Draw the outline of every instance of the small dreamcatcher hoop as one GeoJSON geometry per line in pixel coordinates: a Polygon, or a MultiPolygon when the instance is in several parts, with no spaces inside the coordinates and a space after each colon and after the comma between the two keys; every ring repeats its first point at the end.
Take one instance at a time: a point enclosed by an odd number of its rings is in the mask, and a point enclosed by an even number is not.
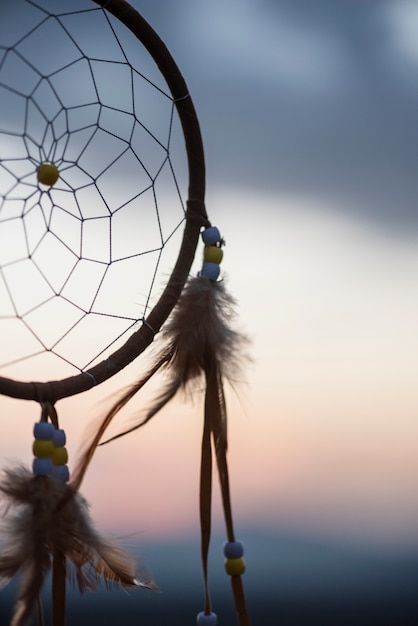
{"type": "Polygon", "coordinates": [[[36,605],[42,585],[52,561],[53,581],[53,625],[62,626],[65,622],[65,589],[68,563],[75,565],[79,587],[93,589],[99,577],[126,586],[155,586],[149,579],[139,583],[135,577],[135,566],[127,555],[92,530],[85,502],[78,491],[92,457],[114,415],[157,373],[164,370],[169,383],[138,428],[150,420],[179,390],[204,379],[206,384],[200,491],[200,507],[205,605],[196,622],[201,625],[216,624],[209,593],[207,563],[210,538],[212,455],[213,446],[219,473],[228,539],[225,548],[225,569],[230,576],[240,626],[250,625],[241,578],[245,569],[242,544],[234,538],[227,463],[226,408],[222,378],[233,378],[238,366],[237,350],[242,339],[232,328],[233,303],[219,278],[223,241],[219,230],[210,224],[205,207],[205,166],[202,140],[197,115],[185,82],[166,46],[145,20],[124,0],[92,0],[99,8],[44,9],[42,0],[23,0],[42,17],[12,44],[0,47],[0,88],[13,99],[18,96],[24,99],[24,134],[0,126],[0,135],[18,141],[25,153],[0,155],[0,229],[18,223],[27,256],[48,291],[40,305],[29,307],[23,314],[15,303],[10,270],[22,262],[21,257],[0,259],[0,273],[3,289],[11,303],[6,317],[14,317],[29,330],[44,350],[53,352],[67,331],[50,348],[29,326],[29,317],[51,301],[70,304],[81,314],[73,326],[95,311],[92,303],[84,308],[68,297],[68,283],[86,259],[104,270],[91,302],[95,304],[114,257],[112,234],[108,230],[109,258],[91,261],[82,242],[75,253],[63,235],[57,236],[53,226],[57,210],[74,220],[84,236],[93,217],[85,214],[82,190],[94,189],[94,197],[103,203],[105,214],[93,218],[112,225],[129,203],[126,198],[114,208],[106,197],[101,181],[112,169],[116,172],[129,148],[137,166],[148,175],[149,183],[137,196],[149,191],[153,195],[162,242],[158,254],[184,221],[182,240],[174,267],[158,301],[151,307],[147,298],[146,313],[130,320],[128,327],[141,326],[103,360],[96,356],[93,365],[63,379],[31,382],[0,376],[0,394],[41,404],[41,416],[34,429],[33,472],[20,468],[6,471],[0,490],[6,501],[16,506],[17,514],[11,514],[9,549],[0,559],[0,579],[9,579],[23,571],[21,587],[11,626],[24,626],[36,605]],[[108,13],[140,41],[159,69],[168,89],[171,111],[167,144],[163,144],[142,122],[134,102],[130,110],[103,102],[99,84],[99,68],[102,60],[82,50],[73,31],[66,25],[72,17],[88,18],[99,11],[105,17],[118,50],[116,63],[130,74],[130,99],[134,97],[137,79],[164,93],[134,66],[126,54],[108,13]],[[104,418],[70,479],[64,432],[60,428],[55,405],[57,401],[88,390],[112,377],[140,355],[161,331],[164,344],[149,372],[119,399],[104,418]],[[37,70],[30,56],[32,37],[50,24],[58,25],[81,55],[63,64],[59,71],[76,77],[81,67],[87,67],[93,80],[94,102],[66,103],[60,93],[58,70],[37,70]],[[170,151],[173,111],[178,115],[187,155],[188,192],[182,219],[163,237],[155,184],[163,168],[168,168],[178,192],[170,151]],[[67,249],[72,260],[69,275],[58,288],[42,269],[38,256],[42,243],[52,236],[67,249]],[[89,148],[103,136],[117,144],[115,157],[93,176],[85,164],[89,148]],[[160,146],[164,160],[152,175],[134,143],[134,130],[139,129],[160,146]],[[12,59],[38,76],[28,93],[1,79],[12,59]],[[190,271],[201,235],[204,243],[204,260],[198,275],[190,279],[190,271]],[[122,128],[129,115],[133,120],[130,130],[120,134],[106,126],[106,114],[116,117],[122,128]],[[28,130],[29,121],[34,114],[46,121],[46,131],[36,139],[28,130]],[[73,126],[72,114],[94,110],[98,120],[73,126]],[[42,216],[43,230],[34,242],[30,230],[31,220],[37,213],[42,216]],[[42,90],[44,100],[49,97],[58,104],[56,112],[43,112],[37,99],[42,90]],[[68,156],[80,137],[81,155],[76,159],[68,156]]]}

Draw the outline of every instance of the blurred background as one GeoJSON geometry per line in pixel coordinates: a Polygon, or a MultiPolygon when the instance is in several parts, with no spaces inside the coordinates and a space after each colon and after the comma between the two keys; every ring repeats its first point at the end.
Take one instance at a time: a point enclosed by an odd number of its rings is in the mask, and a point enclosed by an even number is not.
{"type": "MultiPolygon", "coordinates": [[[[207,208],[226,240],[223,270],[229,289],[238,302],[239,326],[251,339],[251,363],[244,364],[242,382],[228,394],[231,487],[237,533],[246,546],[248,602],[255,626],[271,623],[302,626],[335,624],[405,626],[418,624],[418,494],[417,490],[418,254],[417,167],[418,159],[418,4],[413,0],[210,0],[160,0],[155,3],[131,1],[160,34],[185,76],[200,119],[207,157],[207,208]]],[[[82,488],[97,526],[124,539],[154,576],[162,593],[117,593],[89,595],[70,602],[68,623],[82,623],[165,624],[192,623],[203,605],[198,536],[198,485],[202,406],[200,398],[191,403],[175,401],[145,429],[98,450],[82,488]]],[[[70,457],[75,460],[88,422],[105,412],[114,393],[136,379],[145,368],[139,361],[97,390],[60,402],[57,407],[68,436],[70,457]]],[[[3,426],[0,447],[2,465],[18,460],[30,461],[31,431],[38,407],[2,398],[3,426]]],[[[234,623],[232,604],[222,562],[223,522],[215,481],[214,533],[210,570],[214,608],[221,624],[234,623]]],[[[0,594],[1,624],[10,609],[13,585],[0,594]]],[[[128,421],[148,400],[136,399],[125,415],[128,421]]]]}

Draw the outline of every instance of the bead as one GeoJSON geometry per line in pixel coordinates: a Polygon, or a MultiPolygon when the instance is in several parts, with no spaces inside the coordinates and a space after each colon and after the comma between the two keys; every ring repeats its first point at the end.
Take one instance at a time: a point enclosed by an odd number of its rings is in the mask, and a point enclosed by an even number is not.
{"type": "Polygon", "coordinates": [[[219,276],[220,272],[220,268],[218,264],[208,262],[204,262],[202,268],[200,275],[205,277],[209,279],[209,280],[216,281],[219,276]]]}
{"type": "Polygon", "coordinates": [[[52,472],[52,460],[49,458],[35,458],[32,465],[33,473],[39,476],[49,476],[52,472]]]}
{"type": "Polygon", "coordinates": [[[33,455],[39,458],[44,458],[51,457],[54,449],[53,444],[51,440],[35,440],[32,447],[33,455]]]}
{"type": "Polygon", "coordinates": [[[243,556],[244,550],[243,544],[239,541],[232,542],[226,542],[224,545],[224,554],[227,559],[237,559],[243,556]]]}
{"type": "Polygon", "coordinates": [[[52,477],[57,480],[64,483],[68,482],[70,478],[70,474],[69,470],[68,465],[56,465],[52,467],[52,477]]]}
{"type": "Polygon", "coordinates": [[[64,447],[53,447],[52,454],[52,461],[54,465],[65,465],[68,461],[68,453],[66,448],[64,447]]]}
{"type": "Polygon", "coordinates": [[[44,440],[52,440],[53,434],[55,429],[53,425],[49,422],[37,422],[34,426],[34,435],[35,439],[44,440]]]}
{"type": "Polygon", "coordinates": [[[241,557],[232,559],[228,558],[225,561],[225,569],[227,573],[232,576],[240,575],[244,573],[246,568],[245,567],[245,560],[241,557]]]}
{"type": "Polygon", "coordinates": [[[59,177],[59,170],[53,163],[45,162],[38,167],[37,174],[38,181],[43,184],[49,186],[53,186],[57,181],[59,177]]]}
{"type": "Polygon", "coordinates": [[[209,614],[203,613],[205,612],[200,612],[197,616],[196,622],[197,626],[216,626],[217,624],[217,616],[216,614],[212,612],[209,614]]]}
{"type": "Polygon", "coordinates": [[[206,229],[202,232],[202,238],[205,245],[212,245],[221,242],[221,237],[220,232],[218,228],[213,226],[206,229]]]}
{"type": "Polygon", "coordinates": [[[66,438],[65,431],[62,429],[55,429],[53,435],[52,440],[55,447],[60,447],[65,446],[66,442],[66,438]]]}
{"type": "Polygon", "coordinates": [[[217,246],[206,246],[204,250],[204,262],[209,262],[214,263],[219,265],[221,263],[223,256],[223,249],[217,246]]]}

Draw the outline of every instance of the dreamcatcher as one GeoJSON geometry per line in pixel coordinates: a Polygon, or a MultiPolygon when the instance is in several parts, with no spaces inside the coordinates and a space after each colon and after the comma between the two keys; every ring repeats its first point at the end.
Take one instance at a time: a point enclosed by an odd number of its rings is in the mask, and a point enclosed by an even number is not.
{"type": "Polygon", "coordinates": [[[211,518],[212,450],[216,458],[226,523],[225,568],[231,579],[239,625],[249,624],[241,577],[245,569],[242,544],[235,538],[230,500],[227,461],[226,407],[222,379],[235,377],[242,338],[232,328],[234,304],[219,277],[224,244],[220,231],[209,222],[204,205],[205,169],[199,123],[184,80],[162,41],[138,13],[124,0],[93,0],[97,7],[84,0],[60,3],[50,0],[18,0],[14,5],[17,22],[5,6],[0,24],[0,297],[2,366],[9,377],[0,377],[0,394],[37,402],[41,412],[33,433],[33,468],[18,467],[5,470],[0,489],[6,507],[7,543],[0,557],[0,583],[19,575],[21,581],[11,626],[25,626],[36,608],[42,624],[39,595],[47,573],[52,570],[53,626],[64,625],[66,578],[73,577],[81,590],[94,588],[102,577],[110,584],[156,588],[152,580],[138,580],[131,557],[94,529],[80,487],[87,468],[113,417],[156,373],[164,372],[166,386],[145,418],[120,436],[147,423],[181,389],[205,387],[200,493],[201,546],[205,597],[204,610],[196,617],[199,625],[216,624],[209,593],[208,564],[211,518]],[[60,426],[55,402],[98,386],[129,364],[151,344],[158,333],[159,350],[151,369],[120,398],[102,420],[70,476],[65,433],[60,426]],[[200,237],[203,241],[203,260],[195,277],[189,274],[200,237]],[[160,297],[156,297],[159,277],[174,266],[160,297]],[[188,178],[188,200],[182,201],[182,178],[188,178]],[[131,285],[139,277],[146,282],[142,293],[131,285]],[[40,373],[38,382],[27,381],[34,371],[40,373]]]}

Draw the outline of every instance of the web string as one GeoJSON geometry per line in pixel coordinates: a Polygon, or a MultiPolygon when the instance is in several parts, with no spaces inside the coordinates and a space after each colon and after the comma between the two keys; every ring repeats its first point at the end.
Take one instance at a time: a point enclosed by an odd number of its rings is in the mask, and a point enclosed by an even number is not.
{"type": "Polygon", "coordinates": [[[175,258],[176,240],[186,215],[181,190],[186,168],[174,103],[145,52],[141,58],[137,40],[131,40],[102,8],[74,9],[54,14],[31,0],[20,0],[14,4],[20,27],[1,32],[0,67],[0,337],[3,347],[0,368],[10,367],[46,354],[79,371],[87,369],[143,321],[175,258]],[[37,168],[44,162],[54,162],[61,176],[52,188],[38,183],[37,168]],[[25,32],[21,33],[25,7],[30,9],[25,32]]]}

